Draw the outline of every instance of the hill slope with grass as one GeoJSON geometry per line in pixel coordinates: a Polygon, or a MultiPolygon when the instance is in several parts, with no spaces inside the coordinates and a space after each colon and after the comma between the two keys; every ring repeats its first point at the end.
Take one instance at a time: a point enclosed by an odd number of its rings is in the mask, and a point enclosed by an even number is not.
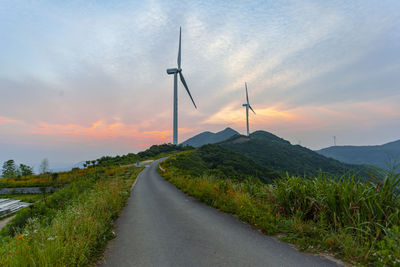
{"type": "Polygon", "coordinates": [[[225,148],[242,154],[252,159],[256,162],[270,169],[284,173],[288,172],[293,175],[317,176],[319,169],[328,174],[337,175],[347,174],[350,172],[363,172],[366,176],[367,167],[363,166],[345,164],[333,159],[328,158],[300,145],[292,145],[287,141],[277,136],[265,131],[257,131],[248,136],[235,136],[218,144],[225,148]]]}
{"type": "Polygon", "coordinates": [[[269,183],[273,181],[273,179],[280,177],[279,173],[257,163],[251,159],[239,153],[233,152],[218,145],[210,145],[205,145],[197,149],[178,154],[178,155],[171,160],[177,167],[185,171],[186,174],[195,176],[210,175],[217,176],[223,178],[228,178],[241,180],[249,178],[256,178],[265,183],[269,183]]]}
{"type": "Polygon", "coordinates": [[[393,163],[400,160],[400,140],[395,141],[381,145],[371,146],[334,146],[326,148],[316,151],[318,153],[326,157],[332,158],[340,161],[345,163],[354,164],[366,164],[374,166],[385,169],[392,167],[393,163]]]}
{"type": "Polygon", "coordinates": [[[197,135],[192,137],[181,143],[181,145],[187,146],[187,145],[195,147],[199,147],[206,144],[212,144],[224,141],[235,135],[239,135],[240,134],[236,131],[228,127],[228,128],[216,133],[208,132],[210,131],[203,132],[197,135]]]}

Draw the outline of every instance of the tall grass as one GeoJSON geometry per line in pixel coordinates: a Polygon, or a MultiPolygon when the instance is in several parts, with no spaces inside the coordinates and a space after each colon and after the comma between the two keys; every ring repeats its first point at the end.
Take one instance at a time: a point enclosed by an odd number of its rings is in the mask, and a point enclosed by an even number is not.
{"type": "Polygon", "coordinates": [[[94,261],[102,252],[108,240],[113,237],[112,229],[113,221],[118,215],[129,195],[131,186],[140,169],[136,168],[115,168],[106,169],[107,175],[95,179],[91,179],[92,185],[86,190],[72,194],[69,202],[63,202],[65,206],[44,215],[49,218],[45,220],[40,216],[31,216],[27,218],[23,227],[18,228],[17,234],[2,238],[0,245],[1,263],[11,266],[86,266],[94,261]]]}
{"type": "Polygon", "coordinates": [[[72,171],[68,172],[51,173],[39,174],[36,175],[13,178],[0,179],[0,188],[30,187],[40,187],[53,186],[58,187],[72,182],[85,176],[94,171],[100,171],[105,168],[89,168],[87,169],[76,169],[72,171]]]}
{"type": "Polygon", "coordinates": [[[166,172],[159,171],[167,179],[183,191],[210,205],[232,214],[260,229],[267,234],[282,234],[281,239],[297,244],[300,249],[317,252],[327,251],[347,261],[360,264],[382,266],[400,266],[400,199],[397,191],[400,181],[400,175],[390,174],[379,184],[358,181],[354,177],[329,179],[321,175],[312,179],[306,179],[299,177],[287,177],[283,179],[277,179],[273,184],[265,185],[255,179],[240,182],[236,180],[226,179],[210,176],[197,177],[188,175],[175,166],[172,161],[167,161],[162,165],[166,172]]]}

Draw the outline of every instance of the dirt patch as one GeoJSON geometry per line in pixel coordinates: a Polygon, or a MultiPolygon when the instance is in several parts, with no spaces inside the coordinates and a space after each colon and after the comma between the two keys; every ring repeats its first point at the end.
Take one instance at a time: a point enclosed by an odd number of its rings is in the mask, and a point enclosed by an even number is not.
{"type": "Polygon", "coordinates": [[[8,217],[7,217],[1,220],[0,221],[0,229],[4,227],[7,223],[15,217],[15,215],[13,215],[8,217]]]}

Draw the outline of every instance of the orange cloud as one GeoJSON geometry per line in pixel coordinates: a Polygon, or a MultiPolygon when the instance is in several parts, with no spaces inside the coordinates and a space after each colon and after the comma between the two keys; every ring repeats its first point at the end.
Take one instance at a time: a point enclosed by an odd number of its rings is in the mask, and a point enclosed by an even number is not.
{"type": "Polygon", "coordinates": [[[169,142],[171,133],[167,130],[139,130],[142,126],[139,124],[126,124],[116,119],[112,123],[107,123],[102,120],[99,120],[90,124],[89,126],[85,126],[77,124],[56,124],[41,122],[32,129],[27,132],[33,134],[53,136],[57,136],[59,137],[77,141],[88,140],[94,139],[99,140],[119,139],[121,138],[130,140],[140,147],[144,146],[148,144],[163,143],[169,142]]]}
{"type": "Polygon", "coordinates": [[[0,116],[0,125],[12,122],[16,122],[17,121],[6,117],[4,117],[0,116]]]}
{"type": "MultiPolygon", "coordinates": [[[[233,103],[221,109],[221,110],[216,113],[212,115],[202,122],[204,124],[231,124],[240,125],[244,123],[246,119],[245,110],[244,106],[241,108],[239,103],[233,103]]],[[[255,108],[256,116],[250,111],[249,115],[252,121],[260,123],[266,123],[264,122],[272,123],[280,121],[292,121],[296,120],[298,116],[293,112],[289,110],[285,110],[281,109],[277,106],[274,107],[262,108],[255,108]]]]}

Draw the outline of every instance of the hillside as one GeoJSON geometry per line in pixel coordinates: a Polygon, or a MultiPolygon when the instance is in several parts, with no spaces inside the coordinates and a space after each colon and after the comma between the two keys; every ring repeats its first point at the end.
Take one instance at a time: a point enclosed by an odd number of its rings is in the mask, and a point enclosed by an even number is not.
{"type": "Polygon", "coordinates": [[[288,172],[293,175],[302,175],[313,176],[317,175],[320,169],[325,173],[335,175],[342,175],[349,172],[359,171],[364,172],[367,167],[345,164],[333,159],[327,158],[311,150],[299,145],[292,145],[287,141],[268,132],[262,131],[256,131],[249,136],[235,136],[218,144],[223,147],[236,152],[242,153],[260,164],[276,171],[284,172],[288,172]]]}
{"type": "Polygon", "coordinates": [[[168,162],[173,165],[186,172],[186,174],[197,176],[208,175],[224,178],[228,178],[241,180],[252,177],[260,179],[263,183],[270,183],[272,180],[280,177],[279,173],[257,163],[253,160],[242,154],[233,152],[218,145],[212,144],[208,144],[194,150],[178,154],[168,162]]]}
{"type": "Polygon", "coordinates": [[[210,131],[203,132],[190,138],[180,144],[185,146],[187,145],[195,147],[199,147],[206,144],[212,144],[224,141],[231,137],[235,135],[239,135],[240,134],[236,131],[228,127],[228,128],[216,133],[208,132],[210,131]]]}
{"type": "Polygon", "coordinates": [[[393,163],[400,160],[400,140],[395,141],[381,145],[371,146],[334,146],[326,148],[316,151],[316,152],[320,154],[340,161],[345,163],[354,164],[366,164],[375,166],[381,168],[385,169],[390,168],[393,163]]]}

